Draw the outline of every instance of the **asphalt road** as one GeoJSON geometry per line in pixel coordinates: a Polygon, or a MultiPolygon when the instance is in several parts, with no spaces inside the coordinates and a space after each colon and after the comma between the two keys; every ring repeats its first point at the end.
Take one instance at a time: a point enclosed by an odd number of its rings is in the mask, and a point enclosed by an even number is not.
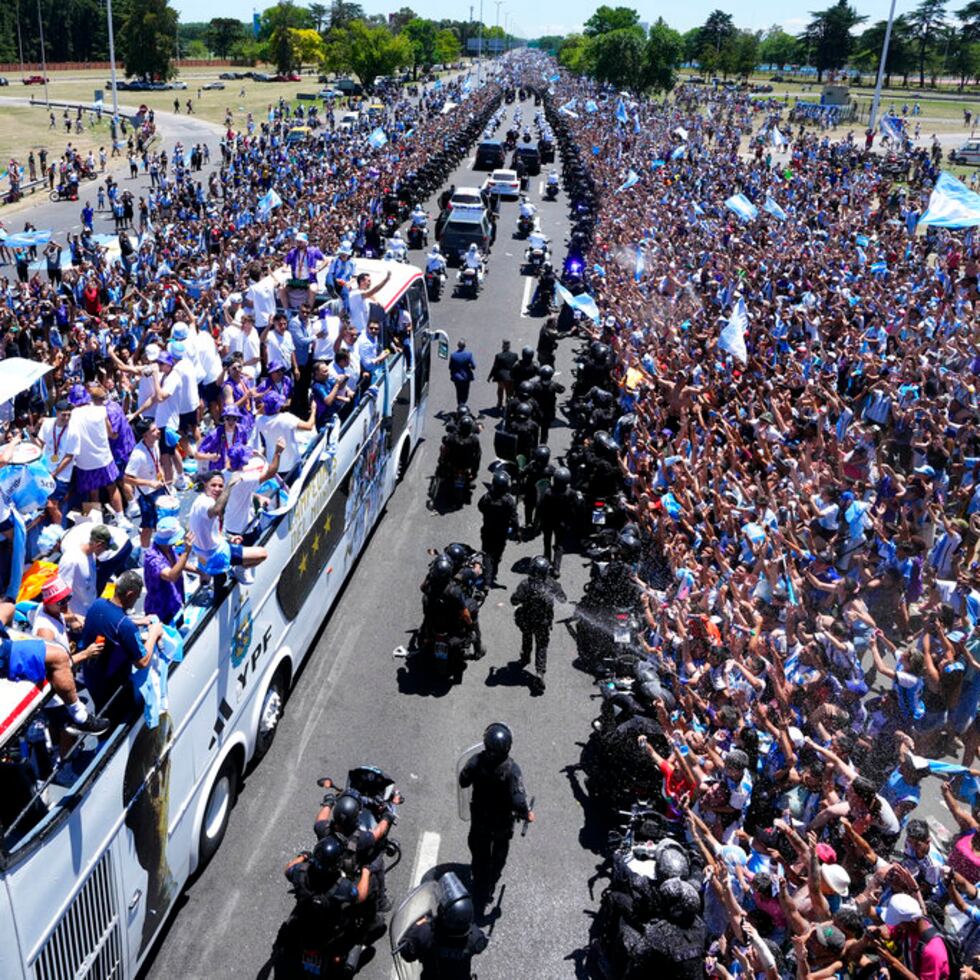
{"type": "MultiPolygon", "coordinates": [[[[586,884],[598,859],[580,843],[583,820],[564,769],[577,761],[594,712],[590,679],[572,667],[575,648],[564,626],[555,626],[545,695],[531,696],[528,676],[515,664],[520,645],[508,597],[520,577],[513,564],[540,552],[540,541],[507,545],[498,588],[491,592],[480,618],[489,656],[468,666],[461,685],[440,696],[416,689],[391,653],[421,620],[419,586],[428,565],[425,549],[460,540],[479,545],[479,522],[475,504],[442,515],[426,510],[425,498],[443,427],[431,415],[426,435],[299,678],[269,755],[247,778],[220,851],[190,886],[145,972],[150,978],[247,978],[264,976],[273,941],[292,904],[282,870],[289,858],[313,843],[312,822],[322,793],[314,781],[325,773],[342,780],[348,768],[368,761],[393,774],[406,798],[396,830],[405,860],[389,877],[389,890],[396,903],[430,866],[468,865],[467,826],[457,816],[455,777],[456,755],[479,739],[487,723],[502,719],[515,730],[514,756],[523,767],[529,793],[535,796],[537,820],[525,838],[515,837],[503,879],[505,890],[489,948],[473,965],[481,980],[575,977],[574,951],[585,943],[592,903],[586,884]]],[[[478,361],[478,377],[469,400],[474,410],[493,408],[496,387],[483,381],[502,338],[510,338],[515,349],[535,343],[541,320],[520,316],[527,293],[519,268],[525,245],[512,237],[518,205],[505,201],[484,290],[476,301],[457,299],[447,290],[431,310],[433,326],[447,331],[453,346],[462,335],[478,361]]],[[[543,227],[562,258],[567,224],[564,203],[540,203],[543,227]]],[[[455,407],[445,362],[434,361],[430,414],[455,407]]],[[[379,941],[374,959],[358,974],[368,980],[388,980],[393,970],[386,939],[379,941]]],[[[578,596],[586,578],[582,560],[571,554],[563,561],[563,585],[570,598],[578,596]]],[[[563,384],[569,382],[572,342],[563,342],[557,362],[563,384]]],[[[485,464],[492,461],[493,414],[488,414],[482,436],[485,464]]],[[[457,186],[483,182],[465,163],[451,178],[457,186]]],[[[567,428],[552,432],[553,453],[568,444],[567,428]]],[[[531,182],[532,198],[539,201],[542,177],[531,182]]]]}

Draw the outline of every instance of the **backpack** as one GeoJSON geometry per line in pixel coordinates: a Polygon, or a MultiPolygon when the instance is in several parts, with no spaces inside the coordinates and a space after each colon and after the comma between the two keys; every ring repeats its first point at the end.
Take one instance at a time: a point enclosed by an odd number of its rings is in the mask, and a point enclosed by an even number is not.
{"type": "Polygon", "coordinates": [[[921,937],[916,947],[916,954],[920,959],[923,947],[937,936],[941,936],[946,949],[949,965],[949,980],[961,980],[962,970],[964,962],[962,944],[958,935],[947,932],[933,924],[921,937]]]}

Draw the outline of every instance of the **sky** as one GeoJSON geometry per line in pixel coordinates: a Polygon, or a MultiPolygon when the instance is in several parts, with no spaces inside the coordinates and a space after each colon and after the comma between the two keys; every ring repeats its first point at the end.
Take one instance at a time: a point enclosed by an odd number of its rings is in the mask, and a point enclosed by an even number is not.
{"type": "MultiPolygon", "coordinates": [[[[715,0],[690,0],[680,6],[631,4],[626,0],[624,5],[634,5],[644,21],[653,22],[661,15],[672,27],[684,31],[702,24],[713,9],[719,8],[732,13],[737,26],[757,30],[778,24],[791,33],[798,33],[809,20],[810,11],[830,6],[833,0],[810,0],[793,9],[780,0],[761,0],[733,5],[715,0]]],[[[567,34],[578,30],[599,4],[599,0],[538,0],[530,6],[517,0],[505,0],[500,6],[498,20],[495,0],[483,0],[483,19],[486,24],[500,23],[503,27],[507,13],[509,30],[520,36],[534,37],[546,34],[567,34]]],[[[222,16],[250,20],[253,9],[262,10],[269,3],[259,3],[256,7],[242,0],[211,0],[204,6],[197,0],[169,0],[184,21],[198,21],[222,16]]],[[[470,0],[401,0],[383,8],[368,0],[362,4],[368,13],[390,13],[407,4],[421,16],[435,19],[450,18],[463,20],[469,18],[470,0]]],[[[888,16],[889,0],[852,0],[859,13],[867,16],[869,24],[888,16]]],[[[896,5],[896,16],[915,7],[914,0],[904,0],[896,5]]],[[[473,2],[473,17],[479,17],[480,0],[473,2]]],[[[606,0],[613,6],[617,0],[606,0]]]]}

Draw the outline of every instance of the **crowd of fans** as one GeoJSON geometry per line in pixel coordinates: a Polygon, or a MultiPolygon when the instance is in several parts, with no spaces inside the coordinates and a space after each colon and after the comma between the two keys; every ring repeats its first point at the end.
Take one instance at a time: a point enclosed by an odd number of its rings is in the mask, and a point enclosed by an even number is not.
{"type": "Polygon", "coordinates": [[[926,161],[909,189],[894,186],[861,136],[790,123],[780,102],[688,85],[656,104],[564,76],[553,84],[552,106],[588,161],[598,200],[587,278],[598,312],[592,334],[615,351],[620,398],[621,466],[648,552],[639,579],[648,628],[645,644],[666,696],[650,705],[666,744],[640,738],[635,766],[660,767],[676,837],[688,845],[702,901],[625,902],[620,925],[623,942],[653,944],[677,976],[838,977],[903,976],[930,979],[980,975],[972,966],[980,950],[980,807],[977,802],[980,686],[980,498],[976,308],[980,268],[974,233],[918,226],[937,170],[926,161]],[[705,935],[694,953],[678,936],[705,935]]]}

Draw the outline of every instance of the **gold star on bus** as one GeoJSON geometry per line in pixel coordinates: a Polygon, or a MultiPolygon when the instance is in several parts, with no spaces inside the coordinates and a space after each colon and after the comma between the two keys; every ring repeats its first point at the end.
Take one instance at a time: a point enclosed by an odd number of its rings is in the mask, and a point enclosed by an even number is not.
{"type": "Polygon", "coordinates": [[[308,564],[308,556],[304,553],[301,558],[299,564],[299,570],[301,575],[304,575],[306,572],[308,564]]]}
{"type": "Polygon", "coordinates": [[[331,531],[333,515],[328,513],[323,523],[323,528],[324,532],[329,533],[331,531]]]}
{"type": "Polygon", "coordinates": [[[318,552],[320,544],[320,537],[318,533],[314,538],[312,544],[312,550],[315,555],[318,552]]]}

